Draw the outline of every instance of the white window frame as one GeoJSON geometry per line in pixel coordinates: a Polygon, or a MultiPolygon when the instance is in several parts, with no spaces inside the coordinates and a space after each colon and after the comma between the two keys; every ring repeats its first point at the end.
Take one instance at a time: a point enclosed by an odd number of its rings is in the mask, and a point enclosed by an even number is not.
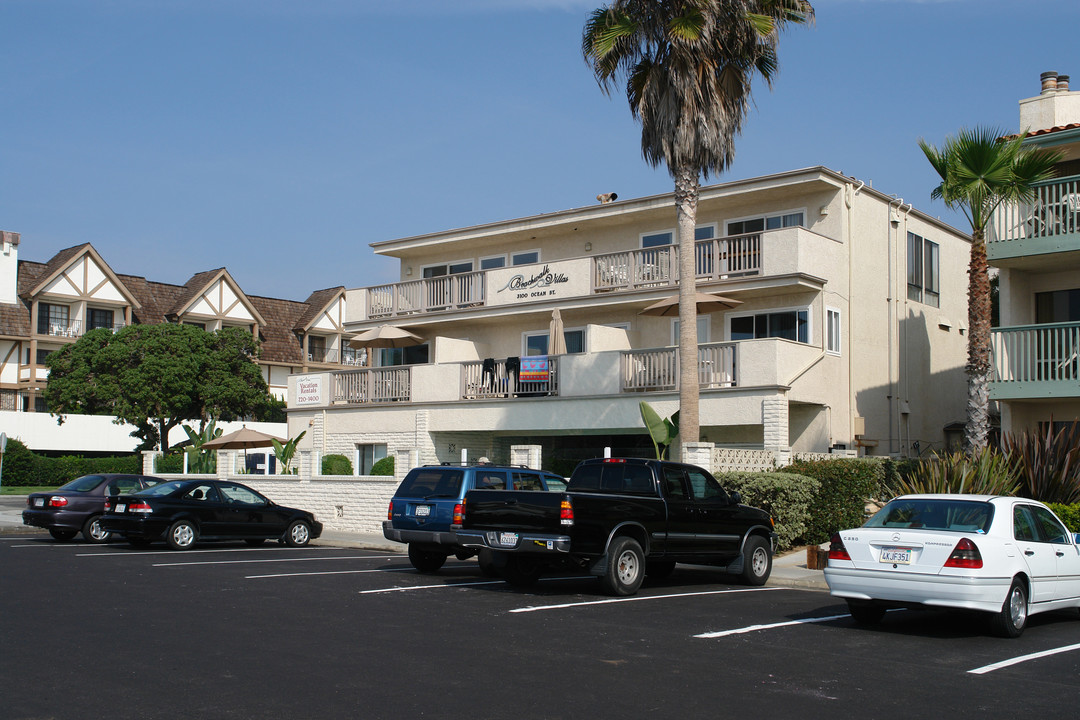
{"type": "Polygon", "coordinates": [[[504,268],[508,266],[508,258],[506,254],[499,255],[480,256],[478,265],[480,271],[504,268]],[[490,260],[501,260],[503,264],[490,267],[484,267],[484,262],[490,260]]]}
{"type": "Polygon", "coordinates": [[[839,309],[826,306],[826,313],[825,344],[827,353],[839,356],[842,352],[842,315],[839,309]]]}
{"type": "MultiPolygon", "coordinates": [[[[698,343],[707,343],[711,342],[711,319],[709,315],[699,315],[697,319],[698,333],[698,343]],[[704,333],[702,333],[702,324],[704,321],[704,333]]],[[[671,337],[671,346],[679,346],[679,318],[675,317],[671,319],[670,327],[671,337]]]]}
{"type": "Polygon", "coordinates": [[[380,460],[389,456],[389,447],[387,443],[370,443],[358,443],[354,444],[353,473],[355,477],[361,475],[360,469],[361,467],[361,448],[368,447],[373,448],[372,455],[373,459],[372,466],[380,460]],[[384,456],[376,458],[376,448],[380,446],[384,449],[384,456]]]}
{"type": "Polygon", "coordinates": [[[540,248],[533,249],[525,250],[510,253],[510,259],[509,257],[510,266],[515,266],[531,264],[537,264],[542,262],[542,253],[540,248]],[[526,263],[520,263],[515,261],[516,256],[527,254],[528,253],[535,253],[537,259],[534,261],[526,263]]]}
{"type": "MultiPolygon", "coordinates": [[[[775,314],[787,312],[807,312],[807,345],[813,345],[815,330],[813,323],[814,315],[812,305],[803,305],[801,306],[794,306],[771,308],[761,308],[750,311],[729,313],[725,314],[725,330],[727,341],[732,341],[731,332],[731,323],[733,319],[749,316],[751,317],[763,314],[775,314]]],[[[801,342],[796,339],[794,342],[801,342]]]]}
{"type": "Polygon", "coordinates": [[[729,227],[732,223],[743,222],[750,220],[761,219],[766,227],[763,231],[768,231],[767,225],[769,218],[782,217],[789,214],[802,213],[804,224],[797,227],[806,227],[805,223],[808,222],[808,215],[806,207],[789,209],[776,212],[762,213],[727,219],[724,224],[725,235],[730,235],[729,227]]]}
{"type": "Polygon", "coordinates": [[[434,277],[446,277],[453,274],[467,274],[475,271],[476,261],[472,258],[466,258],[458,260],[421,265],[420,272],[421,279],[436,279],[434,278],[425,278],[424,273],[425,270],[431,268],[444,267],[448,272],[444,275],[434,277]],[[470,270],[460,273],[449,273],[450,266],[469,264],[470,270]]]}
{"type": "MultiPolygon", "coordinates": [[[[521,357],[527,357],[528,343],[528,338],[543,336],[548,338],[548,347],[550,355],[550,330],[539,330],[537,331],[526,331],[521,333],[521,357]]],[[[564,333],[575,332],[580,332],[582,336],[582,349],[580,353],[567,353],[570,354],[583,354],[587,352],[587,335],[585,325],[578,327],[564,327],[564,333]]]]}
{"type": "Polygon", "coordinates": [[[638,245],[639,249],[651,249],[671,246],[675,244],[676,238],[676,229],[662,229],[648,232],[639,233],[639,241],[638,245]],[[667,234],[670,238],[670,242],[665,245],[653,245],[646,247],[644,243],[646,237],[660,236],[667,234]]]}

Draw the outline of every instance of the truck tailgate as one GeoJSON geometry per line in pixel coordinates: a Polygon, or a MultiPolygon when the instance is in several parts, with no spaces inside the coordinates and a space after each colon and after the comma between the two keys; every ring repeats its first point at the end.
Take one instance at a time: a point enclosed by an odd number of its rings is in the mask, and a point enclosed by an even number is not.
{"type": "Polygon", "coordinates": [[[464,529],[488,530],[496,529],[555,533],[560,532],[560,509],[566,494],[555,492],[506,491],[492,490],[473,490],[466,495],[464,529]]]}

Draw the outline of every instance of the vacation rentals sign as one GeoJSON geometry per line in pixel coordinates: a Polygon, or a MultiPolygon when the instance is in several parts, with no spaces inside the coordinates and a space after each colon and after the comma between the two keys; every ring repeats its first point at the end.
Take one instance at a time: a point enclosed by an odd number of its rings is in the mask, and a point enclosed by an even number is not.
{"type": "Polygon", "coordinates": [[[539,301],[547,301],[588,295],[591,288],[591,263],[589,259],[577,259],[565,261],[537,264],[514,268],[505,268],[488,271],[487,278],[488,286],[487,305],[508,305],[539,301]]]}
{"type": "Polygon", "coordinates": [[[326,404],[324,400],[323,384],[324,375],[304,375],[296,378],[295,395],[295,405],[299,406],[304,405],[319,405],[326,404]]]}

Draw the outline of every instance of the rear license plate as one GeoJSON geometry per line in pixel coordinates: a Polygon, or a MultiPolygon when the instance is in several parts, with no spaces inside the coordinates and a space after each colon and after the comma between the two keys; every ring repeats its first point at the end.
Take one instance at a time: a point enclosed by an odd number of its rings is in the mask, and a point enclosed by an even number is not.
{"type": "Polygon", "coordinates": [[[44,505],[44,499],[42,498],[35,498],[33,502],[34,507],[43,507],[44,505]]]}
{"type": "Polygon", "coordinates": [[[879,560],[883,563],[900,564],[911,564],[911,548],[891,547],[883,547],[881,553],[879,560]]]}
{"type": "Polygon", "coordinates": [[[126,509],[126,505],[124,504],[117,504],[115,508],[115,512],[118,513],[124,513],[126,509]]]}
{"type": "Polygon", "coordinates": [[[415,507],[415,511],[414,512],[415,516],[425,517],[430,516],[431,512],[431,506],[427,505],[420,505],[415,507]]]}
{"type": "Polygon", "coordinates": [[[499,532],[497,539],[498,545],[501,547],[514,547],[517,545],[519,537],[517,533],[507,532],[499,532]]]}

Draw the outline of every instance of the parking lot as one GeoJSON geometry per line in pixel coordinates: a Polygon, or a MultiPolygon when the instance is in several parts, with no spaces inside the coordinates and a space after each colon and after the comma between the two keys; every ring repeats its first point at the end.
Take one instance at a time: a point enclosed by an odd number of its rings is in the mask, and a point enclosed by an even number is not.
{"type": "Polygon", "coordinates": [[[402,554],[320,545],[295,550],[275,545],[207,544],[192,552],[172,552],[160,544],[139,551],[124,544],[54,543],[44,534],[0,536],[0,637],[0,718],[273,718],[491,717],[537,718],[673,716],[696,717],[797,713],[802,717],[1010,716],[1034,711],[1045,717],[1071,717],[1080,682],[1080,612],[1035,615],[1025,635],[1012,641],[989,637],[980,618],[950,613],[891,612],[878,629],[855,627],[842,604],[821,591],[773,586],[746,589],[711,569],[681,566],[668,580],[646,584],[637,597],[616,599],[601,595],[594,577],[550,577],[526,592],[481,575],[474,561],[451,561],[435,576],[417,573],[402,554]]]}

